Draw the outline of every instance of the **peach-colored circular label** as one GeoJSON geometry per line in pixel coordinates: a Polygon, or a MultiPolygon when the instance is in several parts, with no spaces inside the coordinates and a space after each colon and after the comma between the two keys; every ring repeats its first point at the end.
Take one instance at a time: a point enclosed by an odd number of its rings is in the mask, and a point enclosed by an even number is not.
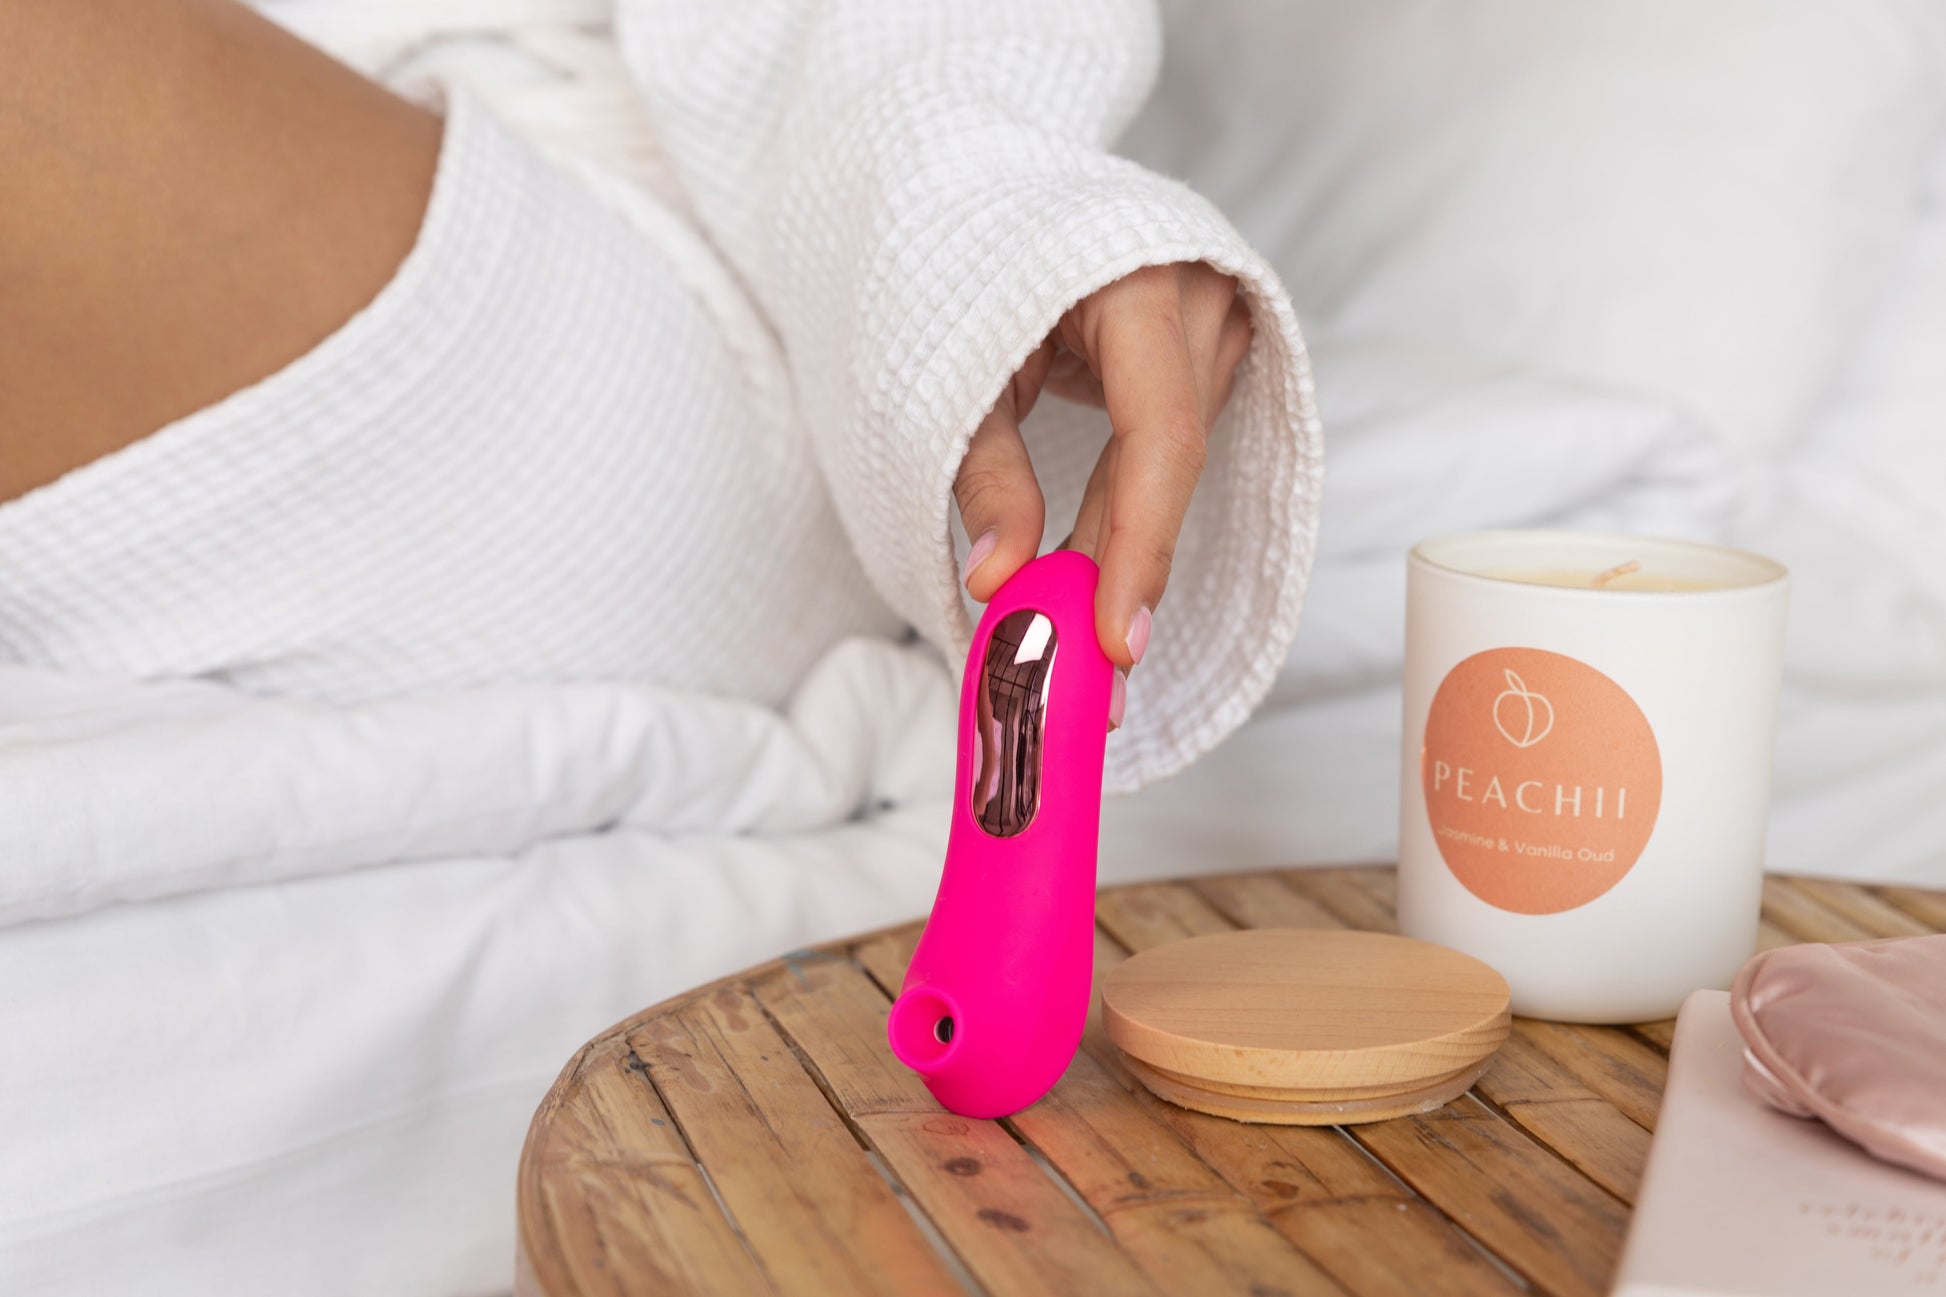
{"type": "Polygon", "coordinates": [[[1633,867],[1650,838],[1659,812],[1662,778],[1659,749],[1648,721],[1632,698],[1609,677],[1574,658],[1535,648],[1500,648],[1477,654],[1457,664],[1441,683],[1431,703],[1421,755],[1422,781],[1431,831],[1448,868],[1469,891],[1499,909],[1528,914],[1559,913],[1588,903],[1611,889],[1633,867]]]}

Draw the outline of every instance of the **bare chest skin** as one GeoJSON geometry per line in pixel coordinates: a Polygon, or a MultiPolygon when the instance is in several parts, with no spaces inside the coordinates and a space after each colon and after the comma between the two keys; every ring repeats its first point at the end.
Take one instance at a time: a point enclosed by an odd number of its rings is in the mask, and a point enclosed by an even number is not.
{"type": "Polygon", "coordinates": [[[23,0],[0,6],[0,174],[7,178],[0,207],[0,502],[13,499],[268,375],[314,346],[373,298],[411,247],[426,203],[439,146],[439,121],[229,0],[23,0]]]}

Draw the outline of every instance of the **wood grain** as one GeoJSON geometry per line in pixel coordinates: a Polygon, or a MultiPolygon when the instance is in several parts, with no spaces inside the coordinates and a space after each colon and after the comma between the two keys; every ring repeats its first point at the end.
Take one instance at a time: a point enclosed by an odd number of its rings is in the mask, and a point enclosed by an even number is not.
{"type": "Polygon", "coordinates": [[[773,1275],[788,1275],[790,1290],[809,1293],[953,1293],[959,1285],[871,1163],[839,1113],[834,1112],[746,988],[725,987],[643,1023],[626,1036],[752,1249],[773,1275]]]}
{"type": "Polygon", "coordinates": [[[1229,1085],[1210,1086],[1188,1076],[1154,1067],[1128,1056],[1124,1066],[1153,1094],[1173,1104],[1244,1123],[1304,1126],[1324,1126],[1380,1122],[1437,1109],[1471,1088],[1488,1064],[1483,1060],[1429,1084],[1383,1094],[1325,1099],[1301,1097],[1304,1093],[1229,1085]]]}
{"type": "Polygon", "coordinates": [[[1646,1129],[1653,1130],[1668,1069],[1667,1057],[1627,1030],[1613,1027],[1561,1024],[1532,1019],[1515,1019],[1513,1035],[1552,1060],[1591,1092],[1646,1129]]]}
{"type": "Polygon", "coordinates": [[[1801,894],[1827,911],[1840,916],[1857,927],[1864,939],[1891,936],[1927,935],[1937,931],[1936,927],[1908,913],[1870,891],[1856,886],[1823,879],[1791,879],[1789,890],[1801,894]]]}
{"type": "MultiPolygon", "coordinates": [[[[531,1123],[517,1181],[520,1243],[514,1283],[524,1297],[872,1292],[1035,1294],[1602,1293],[1613,1271],[1666,1075],[1670,1023],[1596,1028],[1516,1019],[1500,1053],[1470,1093],[1438,1111],[1354,1128],[1245,1126],[1158,1100],[1133,1078],[1094,1008],[1079,1057],[1047,1100],[1002,1123],[946,1115],[884,1046],[884,1017],[920,931],[916,923],[783,959],[675,998],[605,1032],[571,1060],[531,1123]]],[[[1111,889],[1098,898],[1097,981],[1135,952],[1193,935],[1262,927],[1393,929],[1394,870],[1348,868],[1257,873],[1111,889]]],[[[1769,879],[1759,943],[1865,939],[1946,929],[1946,893],[1809,880],[1769,879]]]]}
{"type": "MultiPolygon", "coordinates": [[[[1624,1204],[1585,1175],[1576,1175],[1560,1155],[1528,1139],[1504,1117],[1477,1101],[1464,1099],[1437,1112],[1349,1128],[1346,1132],[1393,1172],[1511,1266],[1550,1291],[1575,1294],[1600,1292],[1594,1280],[1613,1271],[1626,1218],[1624,1204]],[[1497,1162],[1505,1173],[1534,1194],[1513,1199],[1493,1177],[1480,1177],[1469,1170],[1475,1157],[1497,1162]],[[1564,1261],[1563,1250],[1586,1254],[1564,1261]]],[[[1181,885],[1153,884],[1129,898],[1105,893],[1096,906],[1104,927],[1126,943],[1169,940],[1171,927],[1209,928],[1229,921],[1198,892],[1181,885]]],[[[1347,869],[1285,873],[1280,880],[1347,925],[1358,923],[1393,928],[1393,893],[1383,882],[1347,869]]]]}
{"type": "Polygon", "coordinates": [[[545,1128],[548,1139],[532,1153],[553,1234],[548,1247],[531,1249],[533,1256],[560,1263],[560,1281],[585,1294],[631,1294],[674,1290],[765,1294],[773,1288],[720,1209],[699,1167],[647,1079],[644,1067],[620,1036],[597,1042],[576,1061],[578,1089],[545,1128]]]}
{"type": "Polygon", "coordinates": [[[848,961],[831,955],[798,956],[784,969],[754,980],[759,997],[820,1073],[836,1104],[849,1116],[982,1285],[995,1294],[1084,1292],[1096,1283],[1117,1292],[1153,1292],[1141,1270],[998,1123],[964,1119],[942,1112],[914,1074],[896,1062],[885,1045],[885,1020],[890,1002],[881,986],[848,961]]]}
{"type": "Polygon", "coordinates": [[[1009,1120],[1013,1130],[1039,1151],[1106,1223],[1121,1247],[1141,1265],[1165,1293],[1340,1293],[1344,1290],[1268,1222],[1254,1206],[1121,1085],[1089,1053],[1081,1053],[1047,1099],[1009,1120]]]}
{"type": "MultiPolygon", "coordinates": [[[[1158,1099],[1128,1073],[1125,1059],[1108,1038],[1097,998],[1083,1042],[1083,1051],[1255,1207],[1275,1227],[1351,1293],[1381,1295],[1406,1293],[1497,1294],[1523,1290],[1457,1228],[1339,1130],[1242,1124],[1178,1107],[1158,1099]]],[[[1096,944],[1096,987],[1130,954],[1128,948],[1108,937],[1107,922],[1114,919],[1127,931],[1153,937],[1181,925],[1223,931],[1227,925],[1208,905],[1195,905],[1174,888],[1105,891],[1097,901],[1103,927],[1096,944]]],[[[1260,881],[1291,897],[1289,889],[1265,875],[1240,875],[1204,881],[1252,892],[1260,881]]]]}
{"type": "MultiPolygon", "coordinates": [[[[1477,1089],[1509,1117],[1550,1144],[1609,1188],[1631,1198],[1667,1069],[1666,1058],[1629,1033],[1609,1027],[1573,1026],[1516,1018],[1500,1061],[1480,1079],[1477,1089]],[[1616,1113],[1641,1129],[1631,1130],[1611,1119],[1616,1113]]],[[[1294,882],[1317,884],[1317,877],[1250,874],[1199,880],[1193,890],[1239,926],[1343,927],[1346,921],[1295,889],[1294,882]]],[[[1392,893],[1372,880],[1329,878],[1324,893],[1371,922],[1392,919],[1392,893]]]]}
{"type": "Polygon", "coordinates": [[[1618,1258],[1627,1218],[1625,1205],[1469,1095],[1437,1112],[1351,1129],[1352,1135],[1407,1184],[1439,1207],[1482,1244],[1544,1291],[1560,1294],[1604,1294],[1618,1258]]]}
{"type": "Polygon", "coordinates": [[[1869,890],[1871,894],[1881,899],[1902,912],[1921,921],[1925,926],[1935,931],[1946,931],[1946,893],[1929,891],[1905,886],[1885,886],[1869,890]]]}
{"type": "Polygon", "coordinates": [[[1345,930],[1254,928],[1207,935],[1157,946],[1119,966],[1102,985],[1101,999],[1111,1039],[1127,1053],[1179,1085],[1272,1104],[1281,1097],[1307,1105],[1389,1097],[1427,1090],[1481,1063],[1505,1038],[1509,1016],[1507,983],[1487,965],[1450,949],[1393,935],[1345,930]]]}
{"type": "Polygon", "coordinates": [[[1650,1131],[1586,1085],[1530,1035],[1521,1032],[1509,1039],[1475,1089],[1513,1123],[1554,1151],[1597,1184],[1624,1201],[1632,1203],[1648,1153],[1650,1131]]]}
{"type": "Polygon", "coordinates": [[[1675,1025],[1675,1019],[1667,1019],[1649,1023],[1635,1025],[1627,1029],[1651,1045],[1664,1055],[1668,1054],[1673,1037],[1675,1025]]]}
{"type": "MultiPolygon", "coordinates": [[[[1208,1165],[1201,1161],[1090,1054],[1083,1053],[1048,1098],[1009,1122],[1023,1141],[1039,1151],[1165,1292],[1333,1293],[1343,1291],[1208,1165]]],[[[854,955],[883,989],[897,988],[916,941],[916,931],[860,942],[854,955]]],[[[1098,944],[1096,981],[1123,956],[1104,936],[1098,944]]],[[[1100,1032],[1099,995],[1091,1005],[1090,1032],[1100,1032]]]]}
{"type": "MultiPolygon", "coordinates": [[[[1807,889],[1790,880],[1772,877],[1765,880],[1762,917],[1800,942],[1845,942],[1870,939],[1881,934],[1866,924],[1822,903],[1807,889]]],[[[1888,906],[1887,911],[1904,919],[1904,915],[1888,906]]]]}
{"type": "Polygon", "coordinates": [[[1290,870],[1281,876],[1287,884],[1331,913],[1348,926],[1367,931],[1396,932],[1396,870],[1375,871],[1359,869],[1290,870]]]}

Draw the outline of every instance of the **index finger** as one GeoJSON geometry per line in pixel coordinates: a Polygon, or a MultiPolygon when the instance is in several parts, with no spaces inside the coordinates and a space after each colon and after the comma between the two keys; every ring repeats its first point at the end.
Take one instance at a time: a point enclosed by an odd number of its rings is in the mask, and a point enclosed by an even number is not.
{"type": "Polygon", "coordinates": [[[1104,652],[1123,667],[1133,665],[1147,645],[1148,617],[1164,594],[1183,521],[1206,458],[1207,442],[1197,373],[1191,359],[1175,293],[1161,293],[1139,299],[1102,320],[1098,340],[1102,384],[1118,450],[1106,491],[1106,538],[1099,555],[1102,573],[1096,601],[1097,633],[1104,652]]]}

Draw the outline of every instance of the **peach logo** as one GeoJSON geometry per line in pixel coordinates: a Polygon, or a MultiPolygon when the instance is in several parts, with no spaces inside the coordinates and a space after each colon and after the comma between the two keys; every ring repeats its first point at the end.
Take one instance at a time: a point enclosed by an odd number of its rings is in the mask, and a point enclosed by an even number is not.
{"type": "Polygon", "coordinates": [[[1554,713],[1550,701],[1546,697],[1528,690],[1521,677],[1509,668],[1503,673],[1509,687],[1495,699],[1493,714],[1494,723],[1504,738],[1518,748],[1528,748],[1538,743],[1551,732],[1554,722],[1554,713]]]}
{"type": "Polygon", "coordinates": [[[1420,773],[1430,828],[1445,864],[1464,887],[1491,905],[1517,913],[1554,914],[1589,903],[1614,887],[1634,866],[1651,837],[1659,813],[1662,778],[1658,743],[1645,716],[1629,694],[1606,675],[1572,657],[1539,649],[1503,648],[1477,654],[1456,665],[1434,693],[1423,741],[1420,773]]]}

